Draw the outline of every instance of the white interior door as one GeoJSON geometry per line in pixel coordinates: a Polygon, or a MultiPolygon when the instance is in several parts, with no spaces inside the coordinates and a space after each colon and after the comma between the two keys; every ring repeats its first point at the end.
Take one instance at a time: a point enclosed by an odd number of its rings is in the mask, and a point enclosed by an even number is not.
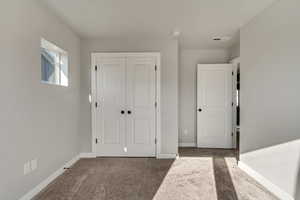
{"type": "Polygon", "coordinates": [[[126,106],[126,58],[111,58],[107,57],[103,58],[99,57],[101,58],[97,58],[97,63],[98,69],[96,75],[96,80],[97,102],[98,106],[96,109],[96,118],[95,122],[96,126],[96,137],[98,141],[96,148],[97,154],[100,156],[125,156],[127,152],[123,149],[126,145],[125,143],[126,131],[126,112],[125,114],[126,106]]]}
{"type": "Polygon", "coordinates": [[[127,62],[127,124],[126,122],[127,128],[126,140],[128,155],[133,156],[155,156],[156,151],[155,144],[155,117],[156,81],[156,74],[155,69],[156,61],[155,57],[127,57],[127,62]]]}
{"type": "Polygon", "coordinates": [[[213,65],[198,65],[197,78],[197,146],[201,148],[232,148],[232,76],[232,64],[215,64],[213,65]]]}

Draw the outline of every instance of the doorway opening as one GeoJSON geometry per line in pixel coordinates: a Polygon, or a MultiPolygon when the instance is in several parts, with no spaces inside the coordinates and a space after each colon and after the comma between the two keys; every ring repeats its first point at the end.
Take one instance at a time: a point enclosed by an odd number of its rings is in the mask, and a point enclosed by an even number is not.
{"type": "MultiPolygon", "coordinates": [[[[240,62],[238,58],[231,61],[230,64],[199,64],[197,68],[197,107],[194,109],[197,114],[197,142],[194,149],[200,149],[204,150],[214,149],[225,150],[227,149],[232,151],[237,160],[239,160],[240,142],[240,128],[239,130],[240,122],[240,62]]],[[[186,148],[191,146],[180,146],[179,149],[183,147],[186,148]]]]}

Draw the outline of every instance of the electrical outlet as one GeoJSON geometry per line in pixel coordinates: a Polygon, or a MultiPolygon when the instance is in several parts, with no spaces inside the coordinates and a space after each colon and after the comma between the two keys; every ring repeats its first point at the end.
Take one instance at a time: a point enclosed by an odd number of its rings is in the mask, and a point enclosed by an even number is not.
{"type": "Polygon", "coordinates": [[[28,175],[26,174],[30,173],[31,169],[31,165],[30,162],[28,162],[24,164],[24,175],[28,175]]]}
{"type": "Polygon", "coordinates": [[[33,159],[35,160],[31,160],[30,164],[31,166],[31,171],[33,171],[37,169],[38,165],[37,161],[38,163],[37,159],[33,159]]]}

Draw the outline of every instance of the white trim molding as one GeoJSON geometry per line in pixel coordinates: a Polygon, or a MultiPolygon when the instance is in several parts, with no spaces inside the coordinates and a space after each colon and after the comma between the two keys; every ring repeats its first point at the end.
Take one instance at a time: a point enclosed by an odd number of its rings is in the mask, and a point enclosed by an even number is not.
{"type": "Polygon", "coordinates": [[[80,153],[79,156],[81,158],[96,158],[97,157],[96,154],[91,152],[92,153],[80,153]]]}
{"type": "Polygon", "coordinates": [[[22,197],[18,200],[30,200],[40,192],[55,179],[59,176],[65,172],[65,168],[69,168],[70,167],[77,162],[80,158],[79,156],[75,156],[74,158],[69,161],[56,171],[39,184],[34,188],[27,193],[22,197]]]}
{"type": "Polygon", "coordinates": [[[256,171],[246,164],[240,161],[238,163],[238,167],[248,174],[250,176],[253,178],[267,189],[276,196],[280,199],[287,200],[295,200],[291,195],[284,191],[280,188],[267,179],[256,171]]]}
{"type": "Polygon", "coordinates": [[[179,143],[179,147],[196,147],[197,146],[196,143],[192,143],[194,142],[190,143],[179,143]]]}
{"type": "Polygon", "coordinates": [[[237,65],[239,62],[240,64],[240,59],[241,61],[240,57],[238,57],[231,59],[229,62],[229,63],[237,65]]]}
{"type": "Polygon", "coordinates": [[[177,158],[177,154],[158,154],[157,158],[160,159],[176,159],[177,158]]]}

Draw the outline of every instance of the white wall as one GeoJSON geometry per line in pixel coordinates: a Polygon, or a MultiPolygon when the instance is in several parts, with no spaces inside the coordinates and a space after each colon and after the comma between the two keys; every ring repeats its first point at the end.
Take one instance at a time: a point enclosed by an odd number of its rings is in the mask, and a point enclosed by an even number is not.
{"type": "Polygon", "coordinates": [[[0,25],[1,29],[0,36],[0,89],[1,93],[0,116],[0,158],[0,200],[16,200],[22,196],[76,155],[78,154],[79,91],[80,81],[79,71],[80,41],[76,35],[56,18],[40,5],[39,0],[8,0],[0,6],[0,25]],[[41,75],[40,62],[40,37],[48,39],[69,52],[70,86],[68,88],[49,85],[40,83],[41,75]],[[23,175],[23,163],[38,157],[38,169],[27,176],[23,175]]]}
{"type": "Polygon", "coordinates": [[[232,60],[235,58],[241,57],[240,56],[240,43],[238,40],[238,42],[234,44],[234,45],[230,47],[228,51],[229,51],[229,59],[232,60]]]}
{"type": "Polygon", "coordinates": [[[162,146],[161,153],[166,154],[177,154],[178,144],[178,44],[177,40],[127,39],[100,39],[96,40],[81,40],[81,82],[82,80],[81,89],[81,107],[80,146],[81,152],[91,152],[92,145],[91,142],[91,122],[90,105],[88,99],[91,81],[90,82],[91,56],[91,52],[161,52],[161,71],[162,80],[161,90],[162,112],[162,146]]]}
{"type": "Polygon", "coordinates": [[[195,50],[183,49],[180,53],[179,82],[179,89],[180,87],[179,98],[179,144],[184,145],[195,144],[197,140],[196,139],[196,114],[197,116],[196,108],[197,100],[196,91],[197,93],[196,82],[197,64],[210,64],[227,63],[229,56],[227,50],[218,49],[206,50],[195,50]],[[184,130],[187,130],[187,134],[184,133],[184,130]]]}
{"type": "Polygon", "coordinates": [[[271,7],[255,18],[241,30],[241,154],[242,152],[241,160],[257,172],[289,194],[293,197],[299,195],[300,186],[299,182],[300,134],[300,52],[300,11],[300,0],[279,0],[271,7]]]}

